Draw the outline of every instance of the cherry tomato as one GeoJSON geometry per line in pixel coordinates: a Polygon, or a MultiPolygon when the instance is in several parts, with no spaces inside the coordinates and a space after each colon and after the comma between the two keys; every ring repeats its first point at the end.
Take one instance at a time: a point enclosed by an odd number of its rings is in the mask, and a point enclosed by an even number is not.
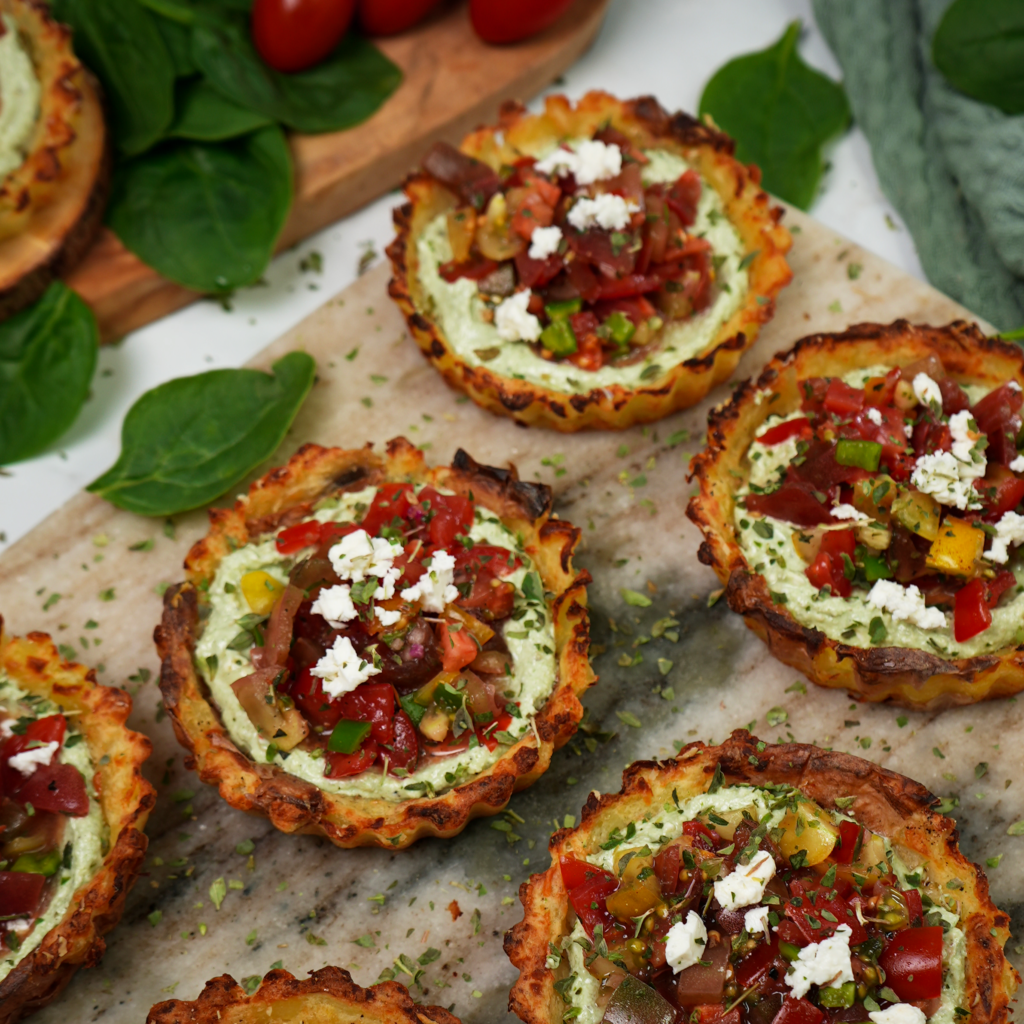
{"type": "Polygon", "coordinates": [[[339,711],[341,718],[352,721],[369,722],[372,726],[370,738],[378,744],[391,744],[394,733],[395,691],[390,684],[366,682],[332,702],[339,711]]]}
{"type": "Polygon", "coordinates": [[[389,771],[396,769],[403,769],[411,772],[416,766],[419,756],[419,747],[417,731],[407,713],[400,708],[394,718],[393,729],[393,739],[391,743],[391,749],[388,753],[389,759],[389,771]]]}
{"type": "Polygon", "coordinates": [[[439,0],[358,0],[358,18],[361,26],[369,36],[386,36],[401,33],[422,21],[438,6],[439,0]]]}
{"type": "Polygon", "coordinates": [[[433,514],[430,520],[428,531],[430,543],[435,546],[448,549],[452,544],[457,534],[466,532],[473,523],[474,517],[473,503],[467,498],[461,495],[441,495],[430,487],[422,489],[419,496],[421,503],[429,503],[430,510],[433,514]]]}
{"type": "Polygon", "coordinates": [[[862,389],[852,387],[839,378],[833,378],[829,384],[824,399],[824,409],[842,418],[851,416],[862,408],[865,402],[865,395],[862,389]]]}
{"type": "Polygon", "coordinates": [[[985,584],[979,577],[967,582],[957,593],[954,606],[954,635],[957,642],[963,642],[984,631],[991,625],[992,616],[985,599],[985,584]]]}
{"type": "Polygon", "coordinates": [[[770,428],[758,437],[758,441],[764,445],[772,446],[790,439],[791,437],[809,435],[810,431],[809,419],[802,417],[782,422],[770,428]]]}
{"type": "Polygon", "coordinates": [[[84,780],[79,770],[72,765],[58,762],[55,758],[51,765],[38,767],[17,792],[16,799],[23,804],[30,804],[38,811],[58,812],[77,817],[86,815],[90,809],[84,780]]]}
{"type": "Polygon", "coordinates": [[[325,777],[336,778],[360,774],[371,766],[377,758],[379,747],[373,739],[368,737],[357,751],[352,754],[336,753],[325,751],[324,758],[328,763],[330,771],[325,773],[325,777]]]}
{"type": "Polygon", "coordinates": [[[887,985],[892,988],[901,1001],[911,1001],[929,999],[942,995],[942,964],[943,930],[940,926],[902,929],[893,936],[879,958],[879,964],[885,971],[887,985]]]}
{"type": "Polygon", "coordinates": [[[333,729],[342,716],[342,708],[339,701],[332,701],[323,691],[321,679],[312,675],[308,667],[301,671],[289,690],[289,694],[307,721],[328,731],[333,729]]]}
{"type": "Polygon", "coordinates": [[[32,915],[38,905],[46,880],[44,875],[20,871],[0,871],[0,917],[18,916],[20,917],[32,915]]]}
{"type": "Polygon", "coordinates": [[[831,857],[837,864],[849,864],[853,862],[858,840],[863,830],[863,826],[856,822],[842,821],[839,825],[840,841],[833,851],[831,857]]]}
{"type": "Polygon", "coordinates": [[[396,516],[403,521],[407,516],[414,496],[411,485],[402,483],[386,483],[380,486],[360,526],[372,537],[377,536],[383,526],[392,524],[396,516]]]}
{"type": "Polygon", "coordinates": [[[613,875],[603,873],[576,887],[569,892],[569,901],[589,937],[593,938],[595,924],[601,923],[603,927],[605,940],[609,940],[612,934],[624,932],[624,926],[607,910],[606,900],[618,887],[618,881],[613,875]]]}
{"type": "Polygon", "coordinates": [[[255,0],[252,11],[251,28],[253,42],[259,54],[270,67],[281,72],[296,72],[310,67],[327,57],[342,38],[353,17],[356,0],[255,0]]]}
{"type": "Polygon", "coordinates": [[[654,872],[658,879],[663,894],[670,894],[675,892],[678,886],[681,851],[679,844],[669,846],[657,854],[654,860],[654,872]]]}
{"type": "Polygon", "coordinates": [[[278,552],[287,555],[294,554],[306,547],[319,545],[321,537],[321,524],[315,520],[295,524],[281,531],[275,541],[278,552]]]}
{"type": "Polygon", "coordinates": [[[540,33],[556,22],[571,5],[573,0],[470,0],[470,20],[477,35],[486,42],[494,44],[514,43],[540,33]]]}
{"type": "Polygon", "coordinates": [[[595,878],[614,879],[612,873],[587,862],[568,857],[560,857],[560,871],[563,883],[567,891],[571,891],[595,878]]]}
{"type": "Polygon", "coordinates": [[[817,1007],[806,999],[797,999],[787,996],[780,1010],[773,1020],[773,1024],[820,1024],[825,1018],[825,1014],[817,1007]]]}

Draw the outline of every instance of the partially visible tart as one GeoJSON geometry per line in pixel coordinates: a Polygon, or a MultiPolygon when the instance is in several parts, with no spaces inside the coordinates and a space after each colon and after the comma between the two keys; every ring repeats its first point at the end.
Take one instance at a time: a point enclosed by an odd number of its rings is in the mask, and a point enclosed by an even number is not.
{"type": "Polygon", "coordinates": [[[141,868],[147,844],[143,829],[155,801],[154,790],[142,776],[141,767],[151,750],[149,739],[124,727],[132,704],[124,691],[98,685],[93,670],[63,660],[48,635],[34,632],[23,638],[3,636],[0,619],[0,1023],[17,1021],[55,998],[79,967],[96,965],[105,948],[103,936],[119,922],[126,896],[141,868]]]}
{"type": "Polygon", "coordinates": [[[839,335],[812,335],[770,362],[756,381],[749,381],[709,417],[709,446],[693,460],[692,471],[701,484],[687,511],[705,535],[699,554],[725,585],[725,598],[778,657],[821,685],[845,689],[860,699],[935,709],[1005,696],[1024,690],[1024,457],[1016,450],[1024,401],[1024,355],[1019,347],[984,336],[975,325],[917,326],[900,320],[890,325],[860,324],[839,335]]]}
{"type": "Polygon", "coordinates": [[[68,273],[82,257],[101,226],[108,191],[111,161],[106,127],[97,83],[72,52],[70,29],[53,21],[43,0],[0,0],[0,267],[0,321],[37,299],[54,279],[68,273]]]}
{"type": "Polygon", "coordinates": [[[683,113],[668,114],[650,97],[623,102],[603,92],[591,92],[574,105],[563,96],[548,96],[543,114],[531,115],[519,104],[506,103],[497,124],[467,135],[458,149],[438,143],[404,185],[409,202],[395,211],[397,237],[388,250],[394,274],[390,287],[420,348],[448,382],[485,408],[523,423],[566,431],[626,428],[692,405],[729,376],[774,310],[774,298],[792,277],[784,256],[792,241],[759,183],[759,171],[734,160],[732,139],[683,113]]]}
{"type": "Polygon", "coordinates": [[[557,831],[550,840],[552,865],[519,888],[525,918],[507,933],[504,947],[521,974],[510,995],[510,1007],[526,1024],[553,1024],[569,1018],[587,1024],[835,1024],[846,1021],[879,1024],[1004,1024],[1019,979],[1003,954],[1010,918],[992,905],[984,872],[959,853],[954,822],[934,812],[937,799],[917,783],[862,759],[802,744],[771,745],[738,730],[721,746],[690,743],[671,761],[634,763],[625,770],[619,793],[589,796],[578,827],[557,831]]]}
{"type": "Polygon", "coordinates": [[[293,1021],[297,1024],[461,1024],[457,1017],[439,1006],[421,1005],[414,1003],[405,987],[395,982],[384,982],[365,989],[355,984],[346,970],[329,966],[310,972],[309,979],[299,980],[284,969],[270,970],[255,993],[248,997],[232,976],[226,974],[208,981],[201,995],[194,1001],[172,999],[152,1006],[145,1024],[253,1024],[264,1021],[293,1021]]]}
{"type": "Polygon", "coordinates": [[[256,482],[232,510],[211,510],[212,529],[186,558],[187,582],[168,591],[157,641],[165,706],[203,781],[216,785],[232,806],[268,816],[281,831],[323,834],[339,846],[377,845],[401,849],[424,835],[456,835],[472,817],[500,812],[514,791],[531,784],[547,769],[553,751],[570,739],[583,713],[579,697],[595,678],[589,664],[588,576],[571,565],[579,530],[552,515],[550,489],[519,481],[514,471],[481,466],[460,449],[450,467],[427,467],[421,452],[401,438],[389,442],[386,454],[305,445],[291,460],[256,482]]]}

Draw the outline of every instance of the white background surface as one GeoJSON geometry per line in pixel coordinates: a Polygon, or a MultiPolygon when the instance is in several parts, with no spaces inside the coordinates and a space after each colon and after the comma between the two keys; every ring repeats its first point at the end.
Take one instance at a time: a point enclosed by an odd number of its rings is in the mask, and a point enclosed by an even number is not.
{"type": "MultiPolygon", "coordinates": [[[[276,258],[266,274],[267,285],[239,291],[227,312],[218,302],[202,301],[102,349],[92,394],[76,424],[49,453],[4,469],[0,478],[0,551],[25,534],[117,460],[122,418],[141,393],[166,380],[214,368],[239,366],[355,278],[360,257],[370,244],[379,259],[391,237],[391,209],[398,199],[392,193],[276,258]],[[302,257],[313,249],[323,254],[323,273],[299,270],[302,257]]],[[[667,109],[696,110],[705,81],[728,59],[774,43],[792,19],[803,20],[802,56],[813,66],[838,79],[840,70],[813,21],[809,0],[615,0],[594,47],[567,73],[557,88],[573,98],[595,87],[624,97],[653,93],[667,109]]],[[[911,238],[880,191],[864,137],[855,126],[827,155],[832,164],[811,213],[832,228],[923,280],[911,238]]]]}

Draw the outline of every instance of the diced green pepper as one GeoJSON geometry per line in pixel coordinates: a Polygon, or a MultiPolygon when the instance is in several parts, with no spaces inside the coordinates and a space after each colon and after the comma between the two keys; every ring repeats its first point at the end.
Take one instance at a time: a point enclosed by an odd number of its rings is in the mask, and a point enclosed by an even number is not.
{"type": "Polygon", "coordinates": [[[882,445],[876,442],[862,440],[840,439],[837,444],[835,455],[837,463],[841,465],[860,468],[873,472],[878,469],[881,457],[882,445]]]}
{"type": "Polygon", "coordinates": [[[855,982],[849,981],[837,987],[820,987],[819,992],[819,1002],[822,1007],[831,1008],[847,1008],[852,1006],[855,1000],[855,982]]]}
{"type": "Polygon", "coordinates": [[[351,754],[355,753],[371,730],[371,723],[346,720],[340,720],[333,729],[328,742],[328,751],[335,753],[351,754]]]}
{"type": "Polygon", "coordinates": [[[865,555],[863,559],[863,564],[865,576],[867,581],[872,582],[882,579],[892,579],[892,573],[884,556],[876,555],[865,555]]]}
{"type": "Polygon", "coordinates": [[[18,857],[11,870],[18,872],[23,872],[42,875],[48,877],[54,875],[60,867],[62,859],[62,854],[60,850],[54,850],[47,853],[39,854],[24,854],[18,857]]]}
{"type": "Polygon", "coordinates": [[[799,956],[800,947],[793,943],[783,941],[779,941],[779,950],[782,957],[788,961],[792,962],[797,960],[799,956]]]}
{"type": "Polygon", "coordinates": [[[569,355],[577,351],[577,340],[567,319],[554,319],[542,332],[540,338],[542,345],[554,354],[560,356],[569,355]]]}
{"type": "Polygon", "coordinates": [[[614,311],[604,320],[603,325],[607,328],[610,339],[621,347],[628,345],[636,331],[636,326],[622,311],[614,311]]]}
{"type": "Polygon", "coordinates": [[[573,314],[580,312],[582,305],[582,300],[579,298],[557,302],[553,302],[545,305],[545,312],[551,321],[564,320],[573,314]]]}

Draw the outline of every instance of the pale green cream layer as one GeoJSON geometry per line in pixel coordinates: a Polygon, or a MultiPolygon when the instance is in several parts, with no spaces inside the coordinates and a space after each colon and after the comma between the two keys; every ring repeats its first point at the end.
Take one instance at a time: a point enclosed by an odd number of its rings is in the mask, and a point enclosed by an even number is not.
{"type": "Polygon", "coordinates": [[[15,23],[11,17],[5,15],[1,17],[6,31],[0,38],[0,179],[24,163],[26,150],[39,114],[40,86],[31,58],[24,48],[15,23]]]}
{"type": "MultiPolygon", "coordinates": [[[[649,846],[653,851],[681,834],[683,824],[711,810],[720,814],[747,808],[760,821],[767,820],[770,828],[778,824],[786,812],[785,799],[759,788],[741,785],[724,788],[715,794],[705,793],[664,805],[661,811],[635,824],[635,835],[613,850],[598,850],[586,857],[588,862],[609,871],[614,870],[614,861],[617,850],[649,846]]],[[[582,1024],[600,1024],[604,1012],[597,1002],[601,983],[588,971],[585,960],[591,943],[578,919],[567,939],[563,939],[562,946],[575,979],[567,993],[570,1003],[580,1011],[576,1019],[582,1024]]],[[[955,1008],[961,1004],[964,992],[965,934],[957,927],[959,916],[946,908],[935,907],[949,928],[945,934],[943,956],[944,974],[942,998],[938,1010],[928,1019],[934,1024],[952,1024],[955,1008]]],[[[907,877],[913,873],[894,850],[889,841],[883,837],[888,859],[903,888],[915,888],[907,877]]],[[[606,841],[610,833],[603,832],[594,836],[595,845],[606,841]]],[[[833,820],[855,820],[832,811],[833,820]]]]}
{"type": "MultiPolygon", "coordinates": [[[[0,980],[6,977],[19,961],[38,947],[44,937],[65,915],[75,892],[99,871],[109,844],[109,832],[93,784],[94,771],[86,742],[82,740],[71,747],[63,746],[58,755],[60,762],[73,765],[84,776],[89,802],[89,813],[83,817],[66,817],[64,844],[71,844],[70,866],[59,869],[60,882],[44,914],[36,920],[35,927],[23,940],[19,952],[0,961],[0,980]]],[[[59,708],[47,700],[26,702],[27,692],[18,687],[4,672],[0,670],[0,704],[12,715],[41,717],[58,712],[59,708]]],[[[75,730],[75,718],[69,717],[69,736],[75,730]]]]}
{"type": "MultiPolygon", "coordinates": [[[[286,583],[289,569],[309,552],[286,558],[277,553],[273,537],[262,542],[247,545],[223,558],[209,592],[211,612],[196,647],[196,659],[233,741],[250,756],[262,762],[267,760],[268,742],[260,736],[232,690],[231,683],[253,671],[247,652],[234,651],[227,646],[239,633],[238,619],[250,612],[239,586],[242,575],[259,569],[286,583]],[[216,672],[210,672],[210,658],[215,658],[216,672]]],[[[540,710],[552,692],[556,677],[553,625],[545,605],[527,600],[521,591],[523,580],[532,563],[514,534],[486,509],[478,511],[470,535],[475,542],[502,546],[515,551],[524,565],[505,578],[516,586],[515,610],[527,609],[521,620],[509,620],[504,635],[512,660],[513,674],[510,689],[523,717],[512,721],[508,731],[517,738],[531,728],[530,719],[540,710]]],[[[303,749],[275,755],[274,762],[289,773],[312,783],[327,792],[400,801],[422,795],[426,783],[439,793],[493,765],[507,748],[500,745],[492,752],[482,745],[423,764],[407,778],[386,777],[376,769],[337,780],[324,776],[324,760],[303,749]]],[[[319,521],[351,522],[357,518],[357,506],[368,507],[377,491],[372,487],[340,496],[336,505],[316,512],[319,521]]]]}
{"type": "MultiPolygon", "coordinates": [[[[484,305],[475,282],[464,277],[450,284],[440,277],[439,266],[452,258],[445,215],[440,215],[429,224],[417,243],[420,280],[429,304],[429,312],[461,359],[473,366],[484,366],[501,376],[511,377],[569,393],[584,392],[614,384],[634,386],[654,380],[664,371],[703,352],[722,325],[739,309],[748,291],[749,272],[740,266],[745,254],[743,242],[725,214],[724,205],[716,189],[704,183],[692,233],[707,238],[719,263],[714,300],[709,308],[687,320],[670,324],[662,330],[658,350],[645,360],[626,366],[607,365],[589,373],[568,362],[548,361],[535,354],[527,342],[503,342],[493,324],[483,320],[484,305]],[[477,352],[491,353],[496,349],[498,354],[485,360],[477,352]]],[[[650,162],[644,167],[644,184],[673,182],[690,167],[683,159],[663,149],[646,151],[650,162]]]]}

